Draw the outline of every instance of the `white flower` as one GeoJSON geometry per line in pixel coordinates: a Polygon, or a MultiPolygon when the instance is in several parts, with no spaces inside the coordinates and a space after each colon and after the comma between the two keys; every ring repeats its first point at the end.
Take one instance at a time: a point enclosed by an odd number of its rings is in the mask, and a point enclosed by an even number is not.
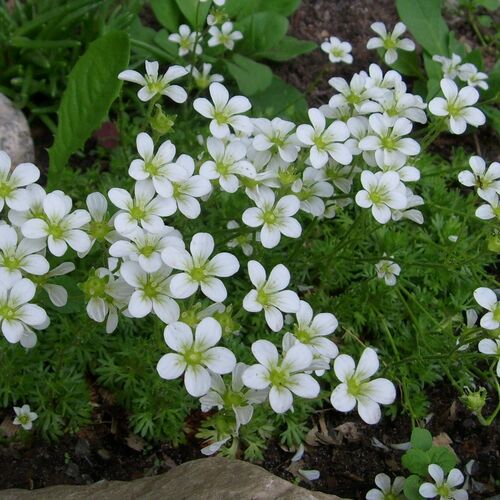
{"type": "Polygon", "coordinates": [[[479,305],[489,311],[481,318],[480,323],[481,327],[490,330],[494,330],[500,327],[500,304],[494,291],[491,289],[484,287],[479,287],[474,292],[474,298],[479,305]]]}
{"type": "Polygon", "coordinates": [[[337,410],[343,412],[350,412],[357,404],[359,416],[368,424],[376,424],[382,416],[379,404],[392,404],[396,396],[395,388],[392,382],[384,378],[367,380],[378,371],[379,365],[378,356],[372,348],[366,348],[361,355],[357,368],[352,357],[342,354],[335,359],[334,370],[337,377],[342,383],[334,389],[331,395],[331,404],[337,410]]]}
{"type": "Polygon", "coordinates": [[[45,191],[39,184],[30,184],[25,188],[28,204],[28,208],[18,211],[13,209],[9,210],[8,217],[12,225],[20,227],[28,220],[34,218],[40,218],[44,216],[43,207],[43,201],[47,195],[45,191]]]}
{"type": "Polygon", "coordinates": [[[375,478],[375,483],[379,489],[371,489],[366,495],[366,500],[396,500],[400,497],[404,487],[405,478],[401,476],[396,477],[391,485],[391,479],[386,473],[379,473],[375,478]]]}
{"type": "Polygon", "coordinates": [[[475,213],[476,217],[477,217],[483,220],[489,220],[496,217],[500,221],[500,210],[499,197],[496,193],[491,199],[487,201],[487,203],[480,206],[476,209],[475,213]]]}
{"type": "Polygon", "coordinates": [[[397,49],[408,51],[415,51],[415,45],[413,41],[407,38],[400,40],[400,36],[406,31],[406,27],[404,23],[398,22],[395,26],[392,32],[387,32],[386,26],[381,22],[376,22],[371,25],[372,30],[379,35],[379,37],[370,38],[367,44],[367,49],[376,49],[381,48],[384,52],[384,61],[389,65],[394,63],[398,59],[397,49]]]}
{"type": "Polygon", "coordinates": [[[320,313],[314,316],[312,307],[306,302],[301,300],[299,309],[296,313],[296,322],[293,327],[293,337],[299,342],[309,348],[314,356],[319,356],[333,359],[338,355],[339,351],[335,343],[325,337],[332,334],[338,326],[338,321],[334,315],[330,313],[320,313]]]}
{"type": "Polygon", "coordinates": [[[229,21],[225,21],[222,25],[220,29],[216,26],[211,26],[209,30],[211,37],[208,41],[208,47],[214,47],[220,45],[222,45],[229,50],[233,50],[236,41],[240,40],[244,37],[240,31],[233,31],[233,23],[229,21]]]}
{"type": "Polygon", "coordinates": [[[210,136],[207,140],[207,148],[209,153],[213,160],[207,161],[202,164],[200,168],[200,174],[207,179],[218,179],[221,187],[224,191],[231,193],[236,192],[240,184],[237,175],[253,178],[257,175],[255,168],[250,162],[244,159],[246,155],[247,150],[243,142],[236,140],[225,145],[221,140],[210,136]]]}
{"type": "Polygon", "coordinates": [[[467,170],[461,171],[458,176],[458,179],[460,183],[468,187],[476,187],[478,195],[486,201],[490,201],[494,199],[496,195],[500,194],[500,163],[494,161],[486,170],[486,163],[480,156],[472,156],[469,161],[472,172],[467,170]]]}
{"type": "Polygon", "coordinates": [[[13,407],[16,416],[13,421],[13,425],[21,425],[23,429],[27,430],[31,430],[33,426],[33,423],[38,417],[37,413],[32,412],[29,405],[26,404],[21,407],[13,407]]]}
{"type": "Polygon", "coordinates": [[[231,99],[227,90],[222,84],[215,82],[210,85],[209,91],[213,104],[207,98],[196,98],[193,104],[194,109],[203,116],[212,120],[210,123],[210,130],[213,136],[220,139],[227,137],[230,133],[229,124],[235,131],[250,134],[252,131],[253,127],[249,118],[240,114],[248,111],[251,107],[251,103],[246,97],[240,96],[233,96],[231,99]]]}
{"type": "Polygon", "coordinates": [[[198,88],[203,90],[207,88],[211,83],[216,82],[221,82],[225,80],[222,75],[214,73],[215,74],[210,74],[211,68],[212,70],[212,65],[208,63],[203,63],[202,71],[201,72],[196,68],[189,65],[186,68],[187,71],[191,73],[194,80],[198,88]]]}
{"type": "Polygon", "coordinates": [[[441,69],[443,73],[444,78],[448,78],[452,80],[456,78],[458,74],[461,61],[461,57],[458,55],[453,53],[451,58],[439,55],[433,55],[432,60],[441,64],[441,69]]]}
{"type": "Polygon", "coordinates": [[[10,208],[17,211],[23,211],[29,209],[29,193],[23,188],[28,185],[32,184],[38,180],[40,176],[40,172],[38,168],[31,163],[21,163],[11,170],[11,160],[8,154],[4,151],[0,151],[0,212],[5,204],[10,208]]]}
{"type": "Polygon", "coordinates": [[[66,251],[68,245],[77,252],[87,252],[91,245],[91,241],[87,233],[80,229],[90,222],[91,218],[89,213],[85,210],[78,209],[71,213],[72,203],[71,198],[58,190],[47,195],[43,201],[43,213],[39,217],[27,220],[21,227],[22,234],[27,238],[34,239],[47,238],[47,243],[49,251],[56,256],[62,256],[66,251]]]}
{"type": "Polygon", "coordinates": [[[91,246],[87,252],[79,252],[78,255],[81,258],[85,257],[93,246],[96,241],[106,241],[112,244],[118,237],[118,235],[114,228],[112,219],[106,219],[108,208],[108,203],[104,195],[99,192],[95,192],[88,195],[86,199],[87,208],[91,218],[90,223],[83,228],[89,234],[91,241],[91,246]]]}
{"type": "Polygon", "coordinates": [[[262,227],[260,234],[261,243],[266,248],[273,248],[278,245],[281,239],[281,234],[293,238],[297,238],[301,236],[302,229],[298,221],[292,217],[297,213],[300,207],[300,201],[295,195],[287,195],[281,198],[275,204],[275,196],[272,190],[263,186],[257,192],[253,197],[257,206],[246,209],[242,215],[242,220],[247,226],[254,227],[262,227]]]}
{"type": "Polygon", "coordinates": [[[467,85],[480,88],[486,90],[490,87],[486,81],[488,79],[488,75],[484,73],[479,71],[475,65],[470,63],[466,63],[458,67],[458,76],[460,80],[467,82],[467,85]]]}
{"type": "Polygon", "coordinates": [[[378,279],[384,279],[386,285],[390,286],[394,286],[396,283],[397,275],[398,277],[401,271],[400,266],[396,263],[390,260],[382,259],[375,266],[376,271],[378,279]]]}
{"type": "MultiPolygon", "coordinates": [[[[253,252],[253,245],[252,247],[253,239],[253,233],[242,233],[242,234],[228,241],[227,244],[228,248],[234,248],[240,245],[245,256],[250,256],[253,252]]],[[[227,224],[227,229],[233,230],[241,227],[235,220],[230,220],[227,224]]]]}
{"type": "Polygon", "coordinates": [[[214,373],[223,374],[231,372],[236,364],[235,356],[229,349],[222,347],[214,347],[220,340],[222,333],[221,325],[214,319],[209,317],[203,319],[196,328],[194,339],[191,328],[183,322],[177,322],[167,326],[164,332],[164,339],[169,348],[176,352],[166,354],[160,359],[157,365],[157,370],[161,378],[169,380],[176,379],[184,373],[184,382],[187,392],[194,397],[204,396],[210,389],[211,381],[208,369],[214,373]]]}
{"type": "Polygon", "coordinates": [[[326,128],[326,120],[323,114],[317,108],[312,108],[307,112],[312,125],[304,124],[298,126],[296,133],[298,139],[305,145],[310,147],[310,154],[309,158],[312,166],[319,169],[326,164],[330,156],[339,163],[346,165],[350,164],[352,160],[352,154],[346,146],[341,143],[349,138],[349,131],[345,123],[339,121],[335,121],[326,128]]]}
{"type": "Polygon", "coordinates": [[[331,37],[321,44],[321,50],[328,54],[329,59],[332,63],[343,62],[350,64],[353,62],[353,58],[351,54],[352,47],[350,43],[341,41],[338,37],[331,37]]]}
{"type": "Polygon", "coordinates": [[[488,339],[484,339],[479,342],[478,347],[479,352],[484,354],[496,356],[498,359],[496,370],[497,377],[500,377],[500,339],[494,339],[496,340],[488,339]]]}
{"type": "Polygon", "coordinates": [[[0,321],[2,332],[8,342],[13,343],[19,342],[24,332],[30,327],[41,330],[47,327],[49,323],[47,315],[44,309],[37,305],[29,303],[33,298],[36,291],[36,287],[30,280],[23,278],[15,283],[12,288],[8,289],[4,283],[0,283],[0,321]]]}
{"type": "Polygon", "coordinates": [[[49,268],[49,263],[43,255],[37,253],[45,249],[45,241],[42,239],[37,240],[25,238],[19,241],[18,235],[15,229],[8,225],[0,225],[0,281],[5,287],[9,288],[22,278],[23,273],[39,276],[48,272],[49,268]]]}
{"type": "Polygon", "coordinates": [[[434,498],[438,496],[440,500],[464,500],[468,499],[468,495],[465,489],[456,489],[456,487],[461,485],[464,481],[464,477],[460,470],[455,468],[450,471],[446,480],[444,477],[444,472],[442,468],[435,464],[430,464],[428,467],[428,472],[434,481],[434,483],[424,482],[419,488],[419,494],[426,498],[434,498]]]}
{"type": "Polygon", "coordinates": [[[172,297],[173,296],[170,285],[171,279],[170,275],[171,269],[164,266],[154,273],[147,273],[141,268],[137,262],[127,261],[122,264],[120,268],[120,274],[125,281],[135,289],[130,297],[128,305],[128,311],[132,317],[139,318],[145,317],[152,311],[166,324],[174,322],[179,319],[180,311],[178,304],[172,297]]]}
{"type": "Polygon", "coordinates": [[[246,311],[253,312],[259,312],[264,310],[265,318],[268,325],[274,332],[279,332],[283,326],[283,317],[282,312],[289,313],[294,313],[298,311],[300,306],[300,301],[298,296],[294,291],[284,289],[290,284],[290,274],[287,268],[283,265],[279,264],[272,269],[268,279],[266,279],[266,272],[263,266],[257,261],[252,260],[248,262],[248,271],[250,280],[255,287],[243,298],[243,307],[246,311]]]}
{"type": "MultiPolygon", "coordinates": [[[[336,77],[331,78],[327,83],[340,93],[335,95],[329,100],[328,107],[331,110],[346,105],[360,113],[364,104],[371,102],[370,99],[377,99],[382,97],[387,91],[376,86],[367,87],[367,76],[360,74],[354,74],[349,84],[344,78],[336,77]]],[[[332,118],[330,113],[324,115],[332,118]]],[[[321,108],[321,111],[326,110],[326,108],[321,108]]]]}
{"type": "Polygon", "coordinates": [[[115,206],[120,209],[113,221],[117,232],[124,236],[128,236],[135,232],[139,225],[144,229],[152,233],[159,233],[163,231],[165,227],[162,217],[172,215],[175,211],[175,206],[172,206],[168,199],[156,196],[155,188],[152,182],[146,181],[137,181],[134,188],[135,199],[133,199],[129,192],[121,188],[113,188],[109,190],[108,197],[115,206]]]}
{"type": "MultiPolygon", "coordinates": [[[[384,161],[380,164],[376,164],[383,172],[392,171],[397,172],[402,182],[409,182],[416,181],[420,179],[420,171],[415,167],[406,165],[406,160],[404,157],[394,156],[389,158],[389,161],[384,161]]],[[[385,158],[380,158],[383,160],[385,158]]]]}
{"type": "Polygon", "coordinates": [[[256,131],[252,144],[253,148],[257,151],[267,153],[266,163],[274,158],[279,158],[285,162],[290,163],[296,161],[300,148],[296,135],[291,132],[295,127],[295,123],[277,118],[270,120],[263,118],[259,118],[254,120],[256,131]]]}
{"type": "Polygon", "coordinates": [[[441,89],[445,97],[436,97],[431,100],[428,105],[429,111],[433,114],[440,117],[447,117],[447,121],[450,131],[455,134],[460,134],[464,133],[468,124],[477,127],[484,124],[486,120],[485,115],[479,109],[472,107],[479,99],[479,93],[475,88],[468,86],[463,88],[459,91],[457,86],[451,79],[443,78],[440,83],[441,89]]]}
{"type": "Polygon", "coordinates": [[[53,277],[62,276],[72,272],[75,270],[75,265],[70,262],[66,262],[57,266],[44,275],[41,280],[37,280],[42,288],[46,291],[51,302],[57,307],[62,307],[66,305],[68,298],[68,294],[65,288],[61,285],[45,282],[53,277]]]}
{"type": "Polygon", "coordinates": [[[248,366],[243,363],[237,363],[232,370],[232,380],[229,386],[225,384],[222,378],[219,374],[211,373],[211,387],[209,392],[200,398],[201,408],[204,413],[215,407],[220,410],[226,408],[234,412],[236,420],[236,432],[238,432],[240,426],[248,424],[252,418],[253,412],[253,404],[262,403],[267,397],[267,391],[248,390],[244,386],[242,376],[248,366]]]}
{"type": "Polygon", "coordinates": [[[170,41],[179,44],[179,48],[178,55],[182,57],[193,51],[199,56],[202,52],[202,47],[200,43],[201,39],[201,33],[195,31],[191,32],[191,30],[189,26],[185,24],[181,24],[179,27],[179,32],[170,34],[168,38],[170,41]],[[196,49],[194,48],[196,43],[196,49]]]}
{"type": "Polygon", "coordinates": [[[173,101],[177,103],[182,103],[186,101],[187,97],[186,91],[179,85],[171,85],[170,82],[186,75],[187,71],[184,67],[177,65],[169,67],[165,74],[161,78],[158,74],[159,68],[159,62],[145,62],[146,70],[145,76],[134,70],[126,70],[121,72],[118,76],[119,79],[131,82],[136,83],[142,86],[137,95],[141,101],[146,102],[158,95],[164,95],[168,97],[173,101]]]}
{"type": "Polygon", "coordinates": [[[424,220],[423,215],[421,211],[413,208],[414,207],[423,205],[424,201],[422,197],[412,194],[414,193],[410,189],[406,187],[405,193],[407,201],[406,207],[402,210],[391,209],[392,214],[391,216],[393,221],[399,221],[403,219],[407,219],[412,221],[418,224],[423,224],[424,220]]]}
{"type": "Polygon", "coordinates": [[[308,166],[304,171],[302,180],[297,180],[292,186],[292,191],[296,194],[300,201],[300,206],[301,210],[314,216],[320,216],[324,214],[325,208],[325,204],[322,198],[330,198],[334,192],[333,186],[324,180],[324,175],[322,171],[308,166]]]}
{"type": "Polygon", "coordinates": [[[399,118],[395,120],[381,114],[372,114],[369,118],[369,124],[373,132],[359,141],[358,147],[364,151],[375,151],[375,158],[378,165],[391,162],[397,158],[405,158],[417,155],[420,151],[420,146],[414,139],[403,137],[411,132],[412,128],[412,122],[406,118],[399,118]]]}
{"type": "Polygon", "coordinates": [[[184,178],[176,182],[172,182],[173,190],[172,196],[166,200],[167,207],[171,213],[175,213],[177,209],[186,217],[190,219],[195,219],[201,214],[201,207],[199,202],[196,198],[206,196],[212,189],[210,181],[201,175],[194,175],[195,166],[193,158],[185,154],[181,154],[176,161],[176,166],[184,171],[184,178]]]}
{"type": "Polygon", "coordinates": [[[320,390],[318,382],[311,376],[301,372],[306,369],[312,362],[312,353],[305,345],[297,344],[289,349],[281,360],[276,347],[270,342],[266,340],[258,340],[252,344],[252,353],[259,363],[251,366],[243,373],[243,383],[248,387],[258,390],[265,389],[270,386],[269,401],[271,408],[278,414],[284,413],[292,407],[293,401],[292,393],[300,397],[310,399],[317,397],[320,390]]]}
{"type": "Polygon", "coordinates": [[[170,247],[163,251],[162,258],[167,265],[183,272],[173,276],[170,285],[172,292],[176,298],[186,298],[194,294],[200,287],[203,294],[215,302],[223,302],[227,296],[227,291],[222,281],[216,277],[228,277],[234,275],[239,269],[239,262],[234,255],[224,252],[217,254],[209,260],[215,246],[213,237],[207,233],[198,233],[193,236],[190,246],[190,253],[182,249],[170,247]]]}
{"type": "Polygon", "coordinates": [[[178,233],[174,230],[166,230],[163,232],[155,234],[146,232],[138,227],[136,231],[129,236],[130,241],[122,240],[117,241],[109,248],[109,254],[114,257],[137,261],[143,270],[150,273],[158,271],[162,265],[161,254],[164,249],[171,246],[183,249],[185,245],[178,233]]]}
{"type": "Polygon", "coordinates": [[[137,148],[138,152],[142,159],[136,159],[131,162],[128,173],[134,180],[141,181],[150,179],[154,186],[156,193],[165,198],[172,196],[173,192],[172,182],[178,182],[185,178],[185,171],[172,161],[175,155],[176,149],[170,140],[163,142],[155,155],[154,150],[154,146],[152,138],[146,133],[139,133],[136,139],[137,148]]]}
{"type": "Polygon", "coordinates": [[[371,208],[373,217],[381,224],[387,223],[391,218],[391,209],[405,209],[407,201],[405,187],[401,182],[399,176],[396,172],[378,172],[374,174],[366,169],[361,174],[361,182],[364,189],[357,193],[355,199],[356,203],[363,208],[371,208]]]}
{"type": "Polygon", "coordinates": [[[377,87],[384,89],[390,89],[395,88],[398,83],[402,82],[402,76],[396,71],[392,70],[386,71],[385,75],[379,65],[372,63],[369,67],[366,83],[366,88],[377,87]]]}

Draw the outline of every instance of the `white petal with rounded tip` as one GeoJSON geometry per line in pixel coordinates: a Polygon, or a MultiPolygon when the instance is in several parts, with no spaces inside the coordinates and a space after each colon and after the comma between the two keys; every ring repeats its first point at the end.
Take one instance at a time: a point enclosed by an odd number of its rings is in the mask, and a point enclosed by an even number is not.
{"type": "MultiPolygon", "coordinates": [[[[258,262],[254,260],[248,261],[248,272],[251,283],[257,288],[261,288],[266,282],[266,272],[263,266],[258,262]]],[[[283,286],[283,288],[287,286],[288,282],[283,286]]]]}
{"type": "Polygon", "coordinates": [[[347,392],[347,384],[342,383],[333,390],[330,399],[332,406],[337,410],[343,412],[348,412],[352,410],[356,405],[356,399],[352,395],[347,392]]]}
{"type": "Polygon", "coordinates": [[[135,291],[132,295],[129,302],[128,306],[128,310],[132,317],[140,318],[144,317],[149,314],[152,310],[152,301],[147,297],[145,297],[143,291],[135,291]]]}
{"type": "Polygon", "coordinates": [[[378,403],[387,405],[393,403],[396,397],[396,393],[395,388],[393,383],[387,379],[383,378],[377,378],[379,379],[372,380],[363,384],[363,394],[369,397],[378,403]]]}
{"type": "Polygon", "coordinates": [[[367,397],[362,396],[358,396],[357,400],[358,402],[358,413],[362,420],[367,423],[371,425],[375,424],[379,422],[381,417],[381,412],[379,404],[367,397]]]}
{"type": "Polygon", "coordinates": [[[275,367],[278,361],[279,355],[276,346],[270,342],[266,340],[258,340],[253,343],[251,349],[254,356],[260,364],[268,368],[275,367]]]}
{"type": "Polygon", "coordinates": [[[236,363],[236,359],[233,353],[229,349],[222,347],[214,347],[205,352],[204,363],[209,369],[215,373],[220,374],[225,374],[230,373],[233,369],[236,363]]]}
{"type": "Polygon", "coordinates": [[[166,324],[174,322],[178,320],[180,315],[180,310],[179,306],[175,300],[165,295],[160,295],[160,296],[152,300],[152,306],[153,310],[158,317],[166,324]]]}
{"type": "Polygon", "coordinates": [[[335,360],[334,365],[334,369],[336,377],[342,382],[346,382],[347,378],[353,375],[356,367],[353,358],[344,354],[340,354],[335,360]]]}
{"type": "Polygon", "coordinates": [[[442,468],[438,465],[434,464],[430,464],[428,467],[428,471],[429,475],[433,478],[437,485],[439,485],[443,484],[444,480],[444,473],[442,468]]]}
{"type": "Polygon", "coordinates": [[[283,327],[283,316],[279,309],[273,306],[265,307],[264,311],[266,322],[271,330],[275,332],[279,332],[283,327]]]}
{"type": "Polygon", "coordinates": [[[157,371],[161,378],[171,380],[178,378],[183,373],[187,366],[183,356],[173,353],[169,353],[162,356],[158,362],[157,367],[157,371]]]}
{"type": "Polygon", "coordinates": [[[497,297],[494,291],[488,288],[484,287],[479,287],[474,292],[474,297],[477,303],[487,310],[492,310],[497,301],[497,297]]]}
{"type": "Polygon", "coordinates": [[[311,364],[312,360],[312,354],[309,348],[304,345],[299,343],[290,348],[286,353],[283,361],[282,366],[286,366],[288,371],[293,372],[300,371],[306,369],[311,364]]]}
{"type": "Polygon", "coordinates": [[[194,397],[199,397],[205,395],[209,391],[211,382],[210,376],[207,370],[200,365],[192,366],[188,365],[185,373],[184,380],[186,389],[189,394],[194,397]]]}
{"type": "Polygon", "coordinates": [[[269,386],[269,382],[268,378],[269,372],[264,366],[260,365],[252,365],[246,369],[242,376],[243,383],[248,387],[256,390],[260,390],[264,389],[269,386]]]}
{"type": "Polygon", "coordinates": [[[227,291],[223,283],[220,279],[213,277],[209,277],[204,281],[200,284],[201,290],[208,298],[217,303],[222,302],[227,298],[227,291]]]}
{"type": "Polygon", "coordinates": [[[190,327],[186,324],[182,322],[175,322],[168,325],[167,326],[164,331],[164,339],[167,345],[173,350],[178,352],[185,349],[189,348],[193,343],[193,335],[190,327]]]}
{"type": "Polygon", "coordinates": [[[360,380],[364,380],[370,377],[377,372],[379,367],[379,363],[377,354],[374,349],[370,348],[365,348],[360,358],[355,372],[356,376],[360,380]]]}
{"type": "Polygon", "coordinates": [[[186,298],[192,295],[198,290],[199,284],[193,281],[189,275],[185,273],[181,273],[173,276],[170,282],[170,287],[173,297],[181,299],[186,298]]]}
{"type": "Polygon", "coordinates": [[[288,388],[272,386],[269,395],[269,402],[271,407],[276,413],[280,414],[284,413],[290,409],[293,403],[293,398],[292,394],[288,388]]]}
{"type": "Polygon", "coordinates": [[[320,391],[320,387],[317,381],[311,376],[306,374],[301,373],[299,374],[292,375],[287,383],[287,387],[295,394],[300,397],[309,399],[317,397],[320,391]]]}

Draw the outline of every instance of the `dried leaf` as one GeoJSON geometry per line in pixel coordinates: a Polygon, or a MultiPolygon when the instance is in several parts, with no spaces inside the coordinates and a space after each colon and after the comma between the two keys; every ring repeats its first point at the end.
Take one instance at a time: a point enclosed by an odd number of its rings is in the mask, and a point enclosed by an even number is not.
{"type": "Polygon", "coordinates": [[[141,451],[143,450],[145,445],[145,441],[139,436],[135,434],[130,434],[126,439],[126,443],[128,447],[137,451],[141,451]]]}
{"type": "Polygon", "coordinates": [[[5,417],[1,424],[0,425],[0,429],[6,437],[11,437],[19,431],[19,427],[13,424],[12,420],[8,417],[5,417]]]}
{"type": "Polygon", "coordinates": [[[361,433],[359,432],[357,424],[354,422],[346,422],[334,428],[349,442],[357,442],[361,441],[362,437],[361,433]]]}

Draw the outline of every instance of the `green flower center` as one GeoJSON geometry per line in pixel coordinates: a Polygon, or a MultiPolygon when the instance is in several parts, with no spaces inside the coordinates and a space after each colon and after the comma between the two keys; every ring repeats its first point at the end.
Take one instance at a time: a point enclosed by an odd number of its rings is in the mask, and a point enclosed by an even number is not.
{"type": "Polygon", "coordinates": [[[92,221],[89,228],[90,235],[94,238],[99,241],[103,241],[108,234],[111,230],[111,229],[106,222],[92,221]]]}
{"type": "Polygon", "coordinates": [[[200,282],[204,281],[207,275],[205,269],[202,267],[193,267],[195,268],[191,269],[189,274],[194,281],[200,282]]]}
{"type": "Polygon", "coordinates": [[[463,108],[460,106],[455,102],[451,102],[447,104],[447,108],[448,112],[451,117],[459,117],[461,113],[463,108]]]}
{"type": "Polygon", "coordinates": [[[353,396],[356,397],[362,394],[362,384],[353,376],[349,378],[348,378],[346,382],[347,386],[347,392],[353,396]]]}
{"type": "Polygon", "coordinates": [[[272,210],[268,210],[264,211],[262,216],[264,223],[271,225],[275,224],[277,219],[277,218],[275,214],[272,210]]]}
{"type": "Polygon", "coordinates": [[[64,235],[65,231],[63,227],[61,227],[61,225],[57,223],[52,223],[48,222],[48,234],[52,236],[55,239],[62,239],[64,235]]]}
{"type": "Polygon", "coordinates": [[[7,304],[2,304],[4,305],[0,305],[0,317],[1,317],[7,320],[11,320],[16,319],[16,313],[14,309],[10,306],[7,304]]]}
{"type": "Polygon", "coordinates": [[[451,498],[452,491],[450,487],[448,485],[444,484],[441,485],[436,487],[436,489],[439,495],[444,498],[451,498]]]}
{"type": "Polygon", "coordinates": [[[0,182],[0,198],[5,198],[9,196],[13,190],[13,189],[10,185],[5,182],[0,182]]]}
{"type": "Polygon", "coordinates": [[[203,353],[201,353],[197,351],[196,352],[192,346],[191,348],[184,353],[184,357],[187,364],[192,366],[196,365],[200,365],[203,360],[203,353]]]}
{"type": "Polygon", "coordinates": [[[314,143],[319,150],[323,150],[327,145],[327,143],[326,143],[321,135],[314,137],[314,143]]]}
{"type": "Polygon", "coordinates": [[[383,42],[384,47],[386,50],[395,49],[397,44],[397,41],[391,38],[386,38],[383,42]]]}
{"type": "Polygon", "coordinates": [[[288,186],[294,183],[297,178],[297,175],[293,168],[282,170],[279,173],[278,177],[281,182],[286,186],[288,186]]]}
{"type": "Polygon", "coordinates": [[[142,247],[140,251],[141,254],[146,257],[150,257],[155,251],[155,246],[151,245],[147,245],[143,247],[142,247]]]}
{"type": "Polygon", "coordinates": [[[136,220],[141,220],[145,217],[146,213],[144,209],[140,206],[134,205],[130,210],[130,217],[136,220]]]}
{"type": "Polygon", "coordinates": [[[147,84],[147,88],[152,92],[155,93],[159,93],[164,90],[165,86],[165,84],[160,81],[146,77],[147,84]]]}
{"type": "Polygon", "coordinates": [[[223,396],[223,399],[225,404],[228,408],[246,406],[247,402],[244,396],[241,392],[235,392],[228,388],[226,392],[223,396]]]}
{"type": "Polygon", "coordinates": [[[301,330],[298,325],[296,325],[294,331],[295,329],[294,334],[295,336],[301,343],[308,344],[310,343],[312,337],[310,333],[311,332],[309,332],[305,330],[301,330]]]}
{"type": "Polygon", "coordinates": [[[16,270],[20,267],[21,260],[13,256],[4,256],[2,263],[2,265],[8,269],[12,270],[16,270]]]}
{"type": "Polygon", "coordinates": [[[230,172],[230,165],[228,165],[222,162],[217,162],[216,165],[216,169],[219,174],[223,177],[227,176],[230,172]]]}
{"type": "Polygon", "coordinates": [[[147,282],[143,287],[143,292],[147,297],[151,299],[155,298],[158,294],[158,290],[159,288],[157,284],[152,282],[147,282]]]}
{"type": "Polygon", "coordinates": [[[268,293],[262,288],[257,291],[257,303],[258,301],[261,305],[265,306],[269,305],[270,298],[268,293]]]}
{"type": "Polygon", "coordinates": [[[358,104],[362,101],[361,97],[353,92],[351,92],[347,97],[346,99],[349,104],[353,105],[358,104]]]}
{"type": "Polygon", "coordinates": [[[93,297],[106,298],[106,292],[107,278],[105,277],[101,278],[96,276],[93,276],[87,280],[84,284],[83,289],[87,296],[93,297]]]}
{"type": "Polygon", "coordinates": [[[25,425],[29,424],[31,420],[30,419],[29,415],[25,414],[22,414],[18,416],[18,418],[19,422],[23,425],[25,425]]]}
{"type": "Polygon", "coordinates": [[[150,174],[151,176],[155,176],[157,175],[159,171],[159,167],[152,161],[147,161],[144,166],[144,170],[150,174]]]}
{"type": "Polygon", "coordinates": [[[390,150],[394,150],[396,145],[396,141],[393,137],[389,136],[388,136],[381,138],[381,142],[384,149],[390,150]]]}
{"type": "Polygon", "coordinates": [[[282,367],[278,366],[270,370],[269,379],[272,385],[278,387],[282,387],[286,386],[286,384],[289,378],[289,372],[282,367]]]}
{"type": "Polygon", "coordinates": [[[341,48],[333,48],[331,52],[333,56],[338,57],[343,57],[344,53],[341,48]]]}
{"type": "Polygon", "coordinates": [[[228,119],[226,115],[223,111],[215,111],[214,114],[214,120],[219,124],[226,124],[228,119]]]}

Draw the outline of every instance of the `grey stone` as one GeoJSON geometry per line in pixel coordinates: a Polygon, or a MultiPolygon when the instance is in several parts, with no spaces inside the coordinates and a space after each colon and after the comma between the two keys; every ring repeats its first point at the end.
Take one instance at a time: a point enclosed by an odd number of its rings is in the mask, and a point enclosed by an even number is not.
{"type": "Polygon", "coordinates": [[[34,148],[33,141],[28,123],[24,115],[19,109],[15,108],[11,101],[7,97],[0,93],[0,150],[6,151],[11,158],[13,167],[20,163],[27,162],[34,162],[34,148]]]}
{"type": "Polygon", "coordinates": [[[337,496],[307,490],[277,477],[260,467],[243,461],[214,457],[187,462],[161,475],[139,479],[131,482],[111,481],[101,481],[89,486],[74,486],[64,485],[30,491],[15,489],[0,491],[0,500],[91,500],[166,500],[170,499],[183,500],[340,500],[337,496]]]}

